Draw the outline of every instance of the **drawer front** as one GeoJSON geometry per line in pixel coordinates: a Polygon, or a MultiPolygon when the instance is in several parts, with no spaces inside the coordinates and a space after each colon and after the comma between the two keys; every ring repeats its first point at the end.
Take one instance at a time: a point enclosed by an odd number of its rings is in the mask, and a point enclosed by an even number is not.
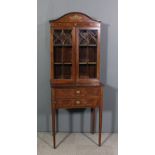
{"type": "Polygon", "coordinates": [[[74,105],[74,100],[68,99],[58,99],[60,100],[56,100],[55,104],[56,102],[56,107],[59,108],[65,108],[72,107],[73,103],[74,105]]]}
{"type": "Polygon", "coordinates": [[[98,102],[98,98],[89,98],[87,99],[58,99],[55,101],[57,109],[58,108],[77,108],[90,107],[94,107],[96,106],[98,102]]]}
{"type": "Polygon", "coordinates": [[[88,99],[76,99],[73,104],[73,107],[93,107],[97,105],[98,101],[98,99],[96,98],[90,98],[88,99]]]}
{"type": "Polygon", "coordinates": [[[74,98],[75,96],[75,89],[54,89],[55,97],[58,98],[74,98]]]}
{"type": "Polygon", "coordinates": [[[101,89],[97,87],[89,87],[87,88],[76,88],[75,93],[77,98],[78,97],[88,97],[97,96],[95,97],[100,96],[100,91],[101,89]]]}
{"type": "Polygon", "coordinates": [[[99,88],[101,87],[82,87],[84,88],[80,87],[75,87],[77,88],[66,88],[60,89],[62,88],[56,89],[54,89],[55,98],[72,98],[87,97],[94,97],[92,96],[96,97],[100,96],[101,89],[99,88]]]}

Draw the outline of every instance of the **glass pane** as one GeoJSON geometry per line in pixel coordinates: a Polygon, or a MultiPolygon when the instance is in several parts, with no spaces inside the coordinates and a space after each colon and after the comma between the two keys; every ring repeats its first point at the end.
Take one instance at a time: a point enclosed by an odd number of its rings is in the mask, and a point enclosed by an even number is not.
{"type": "Polygon", "coordinates": [[[71,64],[65,64],[63,67],[63,78],[66,79],[71,79],[71,66],[72,68],[71,64]]]}
{"type": "Polygon", "coordinates": [[[72,43],[72,39],[71,30],[65,30],[63,31],[62,32],[62,36],[63,34],[62,41],[65,46],[66,45],[71,45],[72,43]]]}
{"type": "Polygon", "coordinates": [[[87,49],[88,51],[87,47],[80,47],[79,50],[79,61],[82,62],[87,62],[88,60],[88,53],[87,49]]]}
{"type": "Polygon", "coordinates": [[[55,30],[54,31],[54,36],[53,40],[54,46],[54,78],[57,79],[71,79],[72,77],[72,30],[68,29],[57,29],[55,30]]]}
{"type": "Polygon", "coordinates": [[[88,71],[88,66],[85,64],[80,64],[79,69],[79,78],[84,79],[89,78],[88,71]]]}
{"type": "Polygon", "coordinates": [[[80,64],[79,69],[79,78],[82,79],[92,78],[96,78],[96,64],[80,64]]]}
{"type": "Polygon", "coordinates": [[[79,50],[79,61],[82,62],[96,62],[97,60],[97,48],[95,47],[89,47],[85,46],[87,47],[80,47],[79,50]]]}
{"type": "Polygon", "coordinates": [[[97,76],[97,30],[83,30],[83,29],[79,31],[79,77],[80,79],[91,78],[96,78],[97,76]]]}
{"type": "Polygon", "coordinates": [[[72,61],[72,48],[70,47],[63,47],[63,62],[66,63],[71,63],[72,61]]]}
{"type": "Polygon", "coordinates": [[[96,78],[96,65],[94,64],[89,64],[89,78],[96,78]]]}
{"type": "Polygon", "coordinates": [[[72,45],[72,33],[71,35],[72,30],[54,30],[54,45],[72,45]]]}
{"type": "Polygon", "coordinates": [[[89,62],[96,62],[97,60],[97,48],[95,47],[88,47],[89,55],[89,62]]]}
{"type": "Polygon", "coordinates": [[[62,30],[54,30],[54,45],[58,45],[62,43],[61,38],[61,34],[62,30]]]}
{"type": "Polygon", "coordinates": [[[80,45],[97,45],[97,30],[80,30],[79,35],[79,39],[80,45]]]}
{"type": "Polygon", "coordinates": [[[54,47],[54,62],[62,62],[62,47],[54,47]]]}
{"type": "Polygon", "coordinates": [[[60,64],[54,64],[54,78],[57,79],[61,79],[62,77],[62,65],[60,64]]]}

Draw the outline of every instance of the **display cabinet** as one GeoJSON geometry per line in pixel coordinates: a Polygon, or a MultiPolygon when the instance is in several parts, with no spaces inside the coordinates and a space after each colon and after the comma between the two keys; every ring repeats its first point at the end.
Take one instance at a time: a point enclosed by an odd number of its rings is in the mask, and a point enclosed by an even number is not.
{"type": "Polygon", "coordinates": [[[51,62],[50,76],[51,92],[51,96],[52,120],[52,124],[53,140],[54,148],[56,148],[56,139],[55,135],[56,129],[55,130],[56,118],[56,111],[62,108],[68,109],[81,108],[91,108],[92,118],[91,117],[92,125],[92,134],[95,130],[95,109],[99,107],[99,147],[101,144],[102,118],[103,105],[104,85],[100,81],[100,32],[101,22],[93,19],[87,15],[79,12],[73,12],[64,15],[58,19],[50,21],[50,44],[51,48],[50,52],[51,62]]]}

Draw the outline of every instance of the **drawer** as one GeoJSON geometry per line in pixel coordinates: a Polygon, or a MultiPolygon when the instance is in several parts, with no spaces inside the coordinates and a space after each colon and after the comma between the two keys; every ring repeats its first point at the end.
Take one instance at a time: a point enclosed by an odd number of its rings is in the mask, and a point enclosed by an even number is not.
{"type": "Polygon", "coordinates": [[[67,89],[66,88],[64,89],[54,89],[55,97],[58,98],[74,98],[75,96],[75,89],[69,89],[71,88],[67,89]]]}
{"type": "Polygon", "coordinates": [[[78,108],[82,107],[80,108],[88,107],[92,107],[96,106],[98,102],[98,98],[90,98],[86,99],[57,99],[55,102],[57,108],[76,108],[80,107],[78,108]]]}
{"type": "Polygon", "coordinates": [[[63,108],[72,107],[73,103],[74,105],[74,100],[68,99],[59,99],[55,101],[57,109],[58,108],[63,108]]]}
{"type": "Polygon", "coordinates": [[[94,97],[92,96],[96,97],[100,96],[100,89],[101,91],[100,87],[77,87],[73,88],[60,88],[54,89],[54,94],[55,98],[61,99],[62,98],[72,98],[87,97],[94,97]]]}
{"type": "Polygon", "coordinates": [[[78,96],[81,97],[87,97],[96,96],[100,96],[100,88],[96,87],[88,87],[86,88],[76,88],[75,93],[78,98],[78,96]]]}
{"type": "Polygon", "coordinates": [[[98,101],[98,99],[96,98],[91,98],[87,99],[75,99],[74,104],[73,102],[73,107],[93,107],[97,105],[98,101]]]}

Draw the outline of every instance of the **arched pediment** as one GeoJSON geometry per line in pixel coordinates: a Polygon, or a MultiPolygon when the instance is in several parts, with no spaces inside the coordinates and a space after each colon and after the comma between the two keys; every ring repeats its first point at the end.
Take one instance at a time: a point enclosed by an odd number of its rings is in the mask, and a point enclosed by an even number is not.
{"type": "Polygon", "coordinates": [[[64,15],[59,18],[54,20],[51,20],[48,22],[52,23],[50,22],[54,23],[57,22],[55,23],[60,22],[96,22],[100,23],[101,22],[94,19],[83,13],[79,12],[70,12],[72,13],[68,13],[64,15]]]}

